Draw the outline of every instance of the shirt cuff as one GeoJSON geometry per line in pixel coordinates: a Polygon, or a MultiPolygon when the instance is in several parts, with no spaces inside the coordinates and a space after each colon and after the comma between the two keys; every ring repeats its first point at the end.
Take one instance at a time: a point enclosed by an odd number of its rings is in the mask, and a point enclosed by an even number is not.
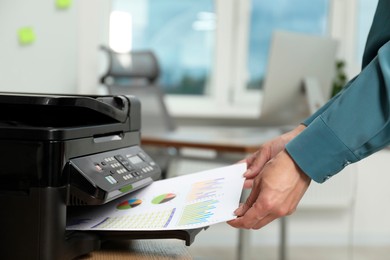
{"type": "Polygon", "coordinates": [[[316,182],[321,183],[325,181],[343,169],[343,168],[351,163],[358,161],[357,157],[353,153],[334,133],[327,125],[319,115],[306,129],[286,145],[286,150],[303,172],[316,182]]]}

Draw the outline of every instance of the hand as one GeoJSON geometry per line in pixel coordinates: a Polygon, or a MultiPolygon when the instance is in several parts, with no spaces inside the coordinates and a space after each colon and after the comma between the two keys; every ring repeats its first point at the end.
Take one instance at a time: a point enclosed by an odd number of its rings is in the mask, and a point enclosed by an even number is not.
{"type": "Polygon", "coordinates": [[[274,157],[285,148],[285,145],[296,136],[305,129],[305,125],[299,125],[295,129],[280,136],[265,143],[260,147],[258,151],[253,154],[245,160],[247,164],[247,171],[243,174],[246,179],[244,184],[244,188],[251,188],[253,184],[253,180],[260,172],[263,168],[266,163],[274,157]]]}
{"type": "Polygon", "coordinates": [[[234,213],[239,217],[227,223],[236,228],[254,229],[258,229],[266,225],[275,219],[284,216],[292,214],[295,210],[300,200],[306,191],[309,185],[311,180],[306,174],[302,172],[285,150],[283,150],[272,159],[266,163],[261,172],[254,178],[252,190],[246,202],[237,209],[234,213]]]}

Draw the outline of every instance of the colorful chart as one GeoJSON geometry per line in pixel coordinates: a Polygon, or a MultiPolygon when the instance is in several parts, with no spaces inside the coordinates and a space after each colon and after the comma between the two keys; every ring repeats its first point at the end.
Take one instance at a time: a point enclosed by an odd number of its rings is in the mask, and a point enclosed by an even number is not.
{"type": "Polygon", "coordinates": [[[165,193],[167,194],[163,194],[156,197],[151,201],[154,204],[162,204],[167,202],[175,198],[176,196],[176,194],[170,193],[165,193]]]}
{"type": "Polygon", "coordinates": [[[206,201],[200,202],[188,205],[184,208],[184,210],[183,214],[180,219],[178,225],[182,226],[183,225],[192,225],[197,224],[206,223],[213,217],[216,207],[219,202],[218,200],[208,200],[206,201]]]}
{"type": "Polygon", "coordinates": [[[126,210],[139,206],[141,203],[142,205],[142,200],[138,199],[130,199],[128,200],[127,200],[118,204],[116,208],[119,210],[126,210]]]}
{"type": "Polygon", "coordinates": [[[194,183],[187,197],[187,201],[193,201],[210,198],[210,197],[215,196],[220,192],[221,188],[222,187],[225,180],[225,178],[215,178],[217,179],[208,180],[200,182],[194,183]]]}

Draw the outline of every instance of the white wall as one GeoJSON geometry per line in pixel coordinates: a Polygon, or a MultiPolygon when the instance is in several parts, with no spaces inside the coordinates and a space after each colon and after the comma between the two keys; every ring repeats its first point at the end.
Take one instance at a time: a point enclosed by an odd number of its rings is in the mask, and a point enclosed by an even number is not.
{"type": "Polygon", "coordinates": [[[101,76],[105,68],[105,61],[103,53],[99,49],[101,45],[108,46],[109,22],[109,16],[111,9],[111,0],[78,0],[79,13],[78,18],[78,56],[77,65],[78,63],[77,92],[80,94],[97,94],[100,90],[99,85],[99,76],[101,76]]]}
{"type": "MultiPolygon", "coordinates": [[[[390,150],[386,149],[367,158],[352,166],[352,170],[346,174],[356,174],[355,184],[352,183],[353,190],[352,193],[355,201],[353,207],[337,210],[319,209],[315,211],[303,209],[295,215],[291,217],[290,230],[290,237],[291,243],[303,244],[334,245],[340,244],[345,245],[349,244],[375,246],[390,245],[390,227],[389,223],[390,215],[390,204],[388,203],[390,196],[390,190],[389,186],[390,180],[389,170],[390,150]]],[[[340,199],[343,199],[342,194],[346,196],[350,195],[350,187],[343,179],[346,176],[336,176],[330,180],[335,183],[340,181],[344,185],[338,188],[340,199]]],[[[333,187],[329,187],[330,196],[334,195],[333,187]]],[[[321,185],[323,189],[327,189],[327,183],[321,185]]]]}
{"type": "Polygon", "coordinates": [[[98,84],[99,62],[99,45],[106,43],[108,32],[108,17],[110,6],[110,0],[85,0],[73,1],[69,9],[57,9],[54,0],[1,0],[0,5],[0,91],[51,93],[96,93],[98,84]],[[36,36],[36,41],[28,45],[20,45],[17,36],[17,31],[23,27],[32,27],[36,36]]]}
{"type": "Polygon", "coordinates": [[[390,150],[386,149],[370,157],[359,163],[359,167],[358,184],[354,225],[355,229],[355,242],[358,244],[372,244],[370,245],[383,244],[390,245],[390,226],[389,222],[390,218],[390,206],[389,202],[390,194],[390,173],[389,175],[390,169],[389,165],[390,159],[390,150]]]}
{"type": "Polygon", "coordinates": [[[0,53],[0,91],[48,92],[57,92],[59,93],[76,91],[77,59],[77,1],[75,1],[73,7],[67,10],[57,10],[54,3],[56,1],[48,0],[29,1],[21,0],[2,0],[0,4],[0,40],[1,44],[0,53]],[[36,40],[30,45],[23,46],[19,44],[17,36],[18,29],[27,26],[32,27],[36,35],[36,40]]]}

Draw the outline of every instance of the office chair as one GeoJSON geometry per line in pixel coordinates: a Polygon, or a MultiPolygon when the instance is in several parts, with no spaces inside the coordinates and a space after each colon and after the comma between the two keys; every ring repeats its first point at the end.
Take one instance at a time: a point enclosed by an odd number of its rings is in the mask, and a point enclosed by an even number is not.
{"type": "MultiPolygon", "coordinates": [[[[158,83],[159,80],[160,70],[157,58],[152,51],[133,51],[125,53],[118,53],[106,47],[101,48],[108,56],[108,61],[109,65],[107,70],[101,78],[101,82],[107,87],[109,94],[116,95],[132,95],[137,97],[141,102],[141,135],[152,135],[170,132],[175,130],[175,124],[167,109],[162,92],[158,83]]],[[[169,165],[174,150],[170,148],[143,147],[148,154],[153,158],[160,167],[162,171],[162,177],[166,178],[169,165]]]]}

